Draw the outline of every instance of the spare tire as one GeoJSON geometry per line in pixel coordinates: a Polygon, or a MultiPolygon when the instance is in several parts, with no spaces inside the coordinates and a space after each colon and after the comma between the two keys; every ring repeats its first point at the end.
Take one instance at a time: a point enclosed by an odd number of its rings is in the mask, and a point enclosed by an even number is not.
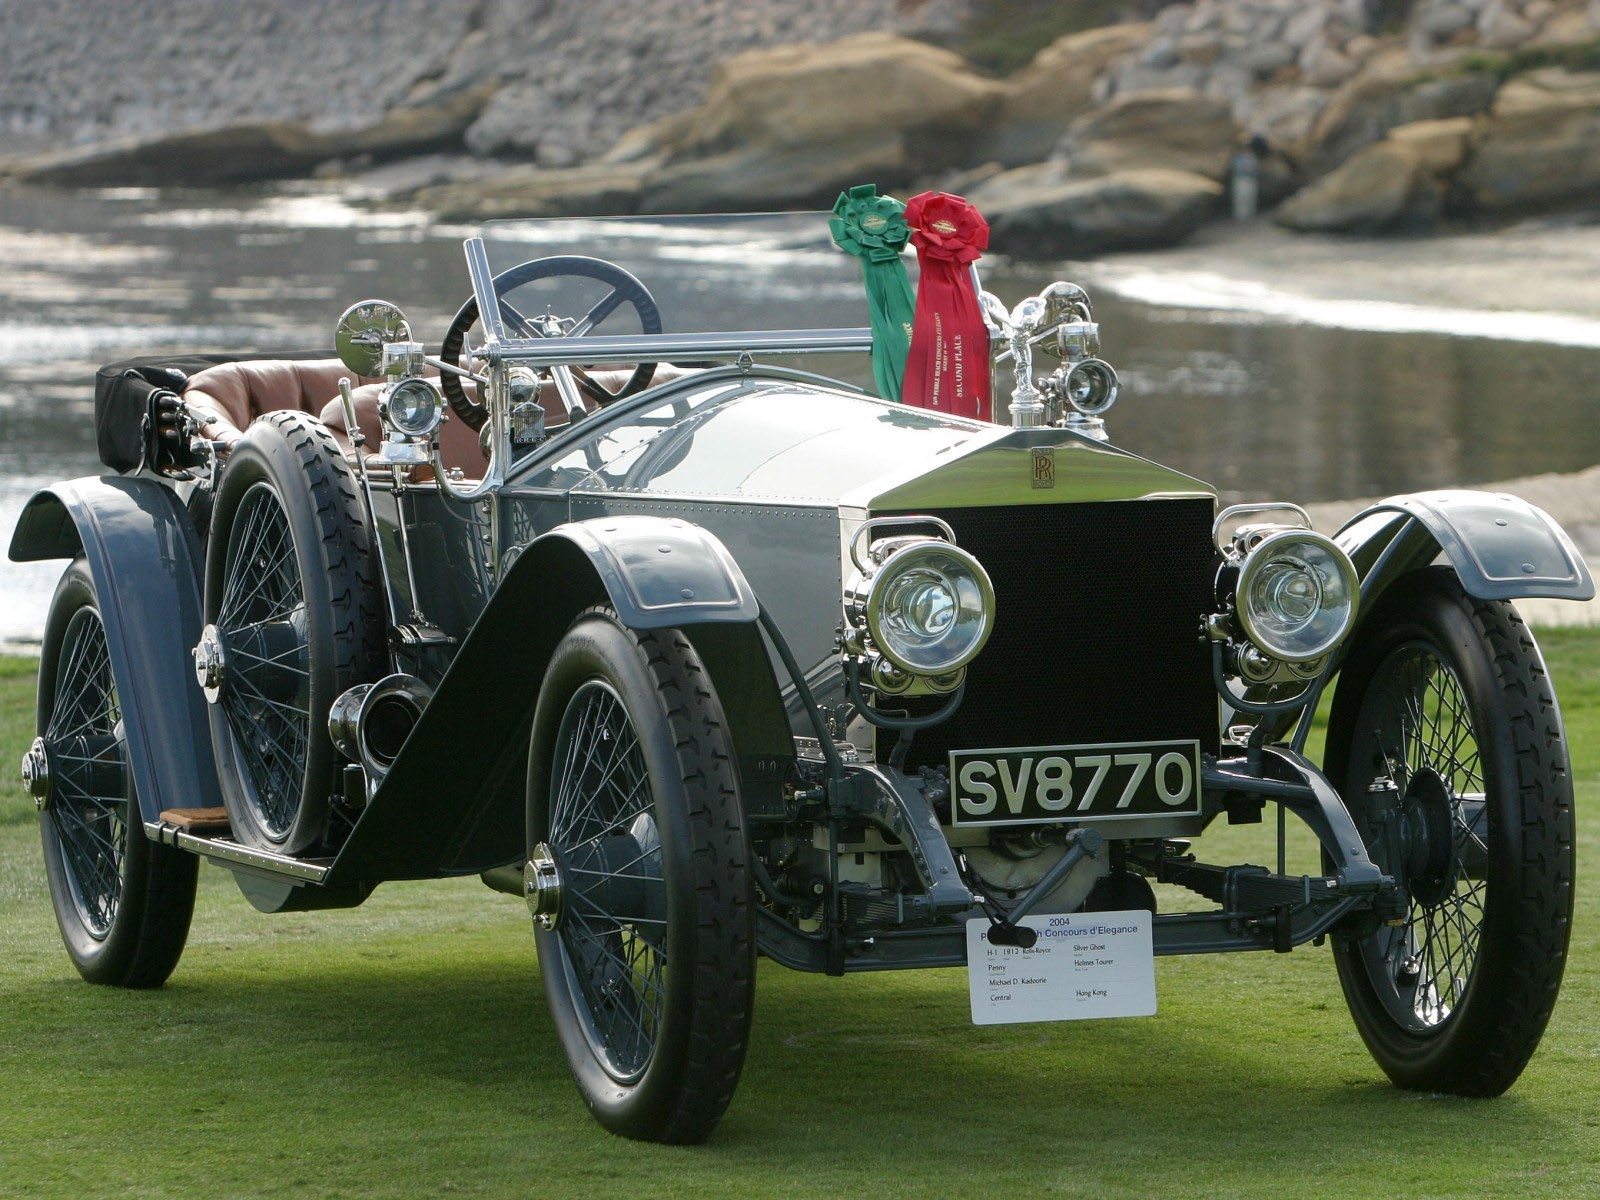
{"type": "Polygon", "coordinates": [[[340,763],[326,729],[331,703],[347,688],[385,674],[383,608],[369,519],[357,481],[327,428],[303,412],[281,411],[264,415],[253,423],[232,450],[217,493],[207,557],[204,597],[205,627],[196,668],[210,701],[210,726],[221,788],[235,837],[246,844],[287,854],[300,853],[326,840],[331,797],[338,788],[340,763]]]}

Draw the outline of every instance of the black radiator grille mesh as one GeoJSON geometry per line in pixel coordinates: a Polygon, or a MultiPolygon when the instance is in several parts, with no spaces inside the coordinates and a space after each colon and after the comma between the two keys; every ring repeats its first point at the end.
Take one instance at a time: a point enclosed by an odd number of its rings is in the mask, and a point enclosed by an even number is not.
{"type": "MultiPolygon", "coordinates": [[[[1218,707],[1201,622],[1212,606],[1216,555],[1210,539],[1213,505],[1204,498],[954,509],[937,512],[990,573],[997,594],[997,628],[968,673],[964,703],[950,722],[917,734],[906,766],[943,766],[949,749],[1064,745],[1197,738],[1208,751],[1218,748],[1218,707]]],[[[880,759],[893,745],[895,735],[880,733],[880,759]]]]}

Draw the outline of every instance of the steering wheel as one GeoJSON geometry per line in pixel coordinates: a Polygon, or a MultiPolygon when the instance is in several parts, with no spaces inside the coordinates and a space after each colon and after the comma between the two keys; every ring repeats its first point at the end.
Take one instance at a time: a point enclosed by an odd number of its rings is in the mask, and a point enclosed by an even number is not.
{"type": "MultiPolygon", "coordinates": [[[[633,274],[609,262],[588,256],[551,256],[524,262],[494,277],[493,283],[505,326],[517,338],[547,337],[543,327],[503,302],[503,298],[520,287],[541,279],[573,276],[589,278],[610,286],[608,293],[573,323],[562,322],[564,336],[586,336],[626,302],[634,308],[645,335],[660,334],[662,327],[659,310],[649,290],[633,274]]],[[[653,378],[657,363],[639,363],[623,386],[613,393],[577,366],[556,369],[570,369],[581,391],[602,406],[643,390],[653,378]]],[[[485,407],[468,396],[460,377],[444,371],[439,383],[454,413],[474,431],[481,429],[488,417],[485,407]]],[[[476,297],[469,297],[452,320],[441,345],[440,358],[447,364],[459,367],[467,331],[479,317],[476,297]]]]}

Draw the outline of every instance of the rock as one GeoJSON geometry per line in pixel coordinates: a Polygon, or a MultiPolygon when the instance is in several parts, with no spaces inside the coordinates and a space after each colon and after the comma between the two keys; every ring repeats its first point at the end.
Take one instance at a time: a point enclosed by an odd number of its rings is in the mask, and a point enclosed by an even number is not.
{"type": "Polygon", "coordinates": [[[1177,38],[1165,36],[1150,41],[1138,55],[1138,62],[1144,67],[1161,70],[1177,65],[1179,59],[1177,38]]]}
{"type": "Polygon", "coordinates": [[[1071,122],[1097,103],[1091,92],[1110,64],[1148,37],[1154,27],[1149,24],[1121,24],[1062,37],[1039,52],[1030,64],[1008,80],[993,125],[984,138],[984,155],[1011,167],[1046,158],[1071,122]]]}
{"type": "Polygon", "coordinates": [[[1376,38],[1365,34],[1360,34],[1350,39],[1345,45],[1344,50],[1346,55],[1360,63],[1369,58],[1378,48],[1380,44],[1376,38]]]}
{"type": "Polygon", "coordinates": [[[589,165],[563,170],[543,170],[527,165],[502,170],[491,178],[469,180],[422,188],[410,197],[414,203],[437,214],[440,219],[473,222],[499,218],[539,216],[626,215],[638,210],[648,165],[589,165]]]}
{"type": "Polygon", "coordinates": [[[624,133],[608,151],[599,157],[598,162],[617,165],[643,161],[654,161],[658,164],[666,159],[666,146],[681,143],[687,136],[694,114],[694,109],[669,115],[624,133]]]}
{"type": "Polygon", "coordinates": [[[911,129],[927,131],[926,148],[944,160],[929,167],[951,166],[963,160],[968,143],[989,123],[1000,103],[1002,86],[977,75],[956,55],[924,43],[885,34],[869,33],[820,45],[810,44],[747,52],[716,66],[707,100],[688,121],[680,141],[665,147],[672,162],[716,155],[744,147],[813,147],[834,142],[849,143],[911,129]]]}
{"type": "Polygon", "coordinates": [[[1294,230],[1322,232],[1383,233],[1430,225],[1437,217],[1443,193],[1416,148],[1407,144],[1387,141],[1363,148],[1344,164],[1291,197],[1274,212],[1276,222],[1294,230]]]}
{"type": "Polygon", "coordinates": [[[1177,44],[1178,57],[1181,62],[1197,66],[1212,66],[1223,52],[1223,43],[1216,35],[1208,33],[1184,35],[1177,44]]]}
{"type": "Polygon", "coordinates": [[[1267,79],[1282,69],[1295,63],[1297,58],[1296,50],[1288,43],[1281,41],[1268,41],[1252,47],[1243,55],[1243,67],[1257,79],[1267,79]]]}
{"type": "Polygon", "coordinates": [[[804,45],[743,54],[718,67],[705,105],[625,137],[605,157],[608,164],[650,163],[640,203],[646,211],[700,211],[733,208],[830,205],[841,189],[868,179],[887,189],[966,165],[969,149],[1000,103],[1003,86],[976,76],[953,54],[919,42],[880,34],[867,34],[823,45],[804,45]]]}
{"type": "Polygon", "coordinates": [[[1109,83],[1104,92],[1106,102],[1114,97],[1138,92],[1184,88],[1198,90],[1203,87],[1210,73],[1210,68],[1195,63],[1180,63],[1174,67],[1163,70],[1147,68],[1134,61],[1117,64],[1107,77],[1109,83]]]}
{"type": "Polygon", "coordinates": [[[327,161],[365,156],[378,161],[458,146],[462,135],[497,86],[489,83],[440,98],[436,103],[392,110],[371,126],[346,131],[318,132],[299,122],[257,122],[112,143],[99,143],[74,151],[37,157],[17,166],[16,175],[31,182],[73,186],[171,185],[220,186],[300,175],[327,161]]]}
{"type": "Polygon", "coordinates": [[[1457,170],[1464,162],[1473,125],[1472,118],[1459,117],[1440,120],[1419,121],[1391,129],[1387,140],[1413,153],[1425,168],[1437,177],[1443,178],[1457,170]]]}
{"type": "Polygon", "coordinates": [[[1305,83],[1317,87],[1332,87],[1343,83],[1352,77],[1358,69],[1357,63],[1327,42],[1314,41],[1302,56],[1301,63],[1305,83]]]}
{"type": "Polygon", "coordinates": [[[1510,10],[1502,0],[1493,0],[1479,15],[1477,23],[1480,44],[1485,48],[1503,50],[1519,47],[1531,39],[1537,30],[1536,25],[1510,10]]]}
{"type": "Polygon", "coordinates": [[[1165,89],[1116,97],[1102,109],[1090,113],[1074,122],[1053,155],[1069,165],[1076,176],[1106,174],[1133,168],[1158,167],[1194,173],[1219,181],[1225,176],[1228,161],[1240,134],[1226,101],[1187,89],[1165,89]]]}
{"type": "Polygon", "coordinates": [[[1311,41],[1321,33],[1328,20],[1328,14],[1319,3],[1307,3],[1300,7],[1299,11],[1284,25],[1283,40],[1297,53],[1304,49],[1311,41]]]}
{"type": "Polygon", "coordinates": [[[1363,72],[1341,87],[1330,99],[1300,155],[1311,178],[1327,173],[1361,148],[1381,140],[1392,127],[1417,121],[1474,115],[1489,108],[1499,87],[1499,79],[1490,73],[1471,72],[1441,76],[1415,70],[1400,52],[1381,52],[1363,72]]]}
{"type": "Polygon", "coordinates": [[[1474,204],[1491,213],[1528,212],[1593,200],[1600,191],[1600,73],[1573,73],[1549,68],[1512,79],[1503,86],[1477,136],[1471,157],[1459,178],[1474,204]]]}
{"type": "Polygon", "coordinates": [[[1263,135],[1272,147],[1299,147],[1309,140],[1311,130],[1327,106],[1329,94],[1321,88],[1287,85],[1265,90],[1251,97],[1248,106],[1239,113],[1239,124],[1248,131],[1263,135]]]}
{"type": "Polygon", "coordinates": [[[1474,25],[1473,12],[1462,4],[1435,4],[1425,10],[1416,22],[1416,28],[1434,42],[1446,41],[1474,25]]]}
{"type": "Polygon", "coordinates": [[[641,211],[661,213],[778,208],[830,207],[840,192],[864,180],[875,182],[883,190],[897,189],[931,170],[926,159],[912,152],[904,136],[892,130],[858,133],[851,138],[795,145],[750,145],[721,154],[675,162],[647,175],[640,203],[641,211]]]}
{"type": "Polygon", "coordinates": [[[1194,173],[1158,168],[1123,170],[1092,179],[1073,178],[1061,163],[1042,163],[1003,172],[974,190],[968,198],[983,212],[990,225],[990,248],[1022,258],[1086,257],[1121,249],[1166,246],[1179,242],[1219,209],[1222,191],[1220,184],[1194,173]]]}

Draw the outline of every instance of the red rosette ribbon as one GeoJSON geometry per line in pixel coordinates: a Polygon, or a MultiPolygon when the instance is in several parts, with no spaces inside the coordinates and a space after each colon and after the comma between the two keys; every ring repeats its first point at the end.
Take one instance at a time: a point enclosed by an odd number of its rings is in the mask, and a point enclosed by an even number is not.
{"type": "Polygon", "coordinates": [[[914,196],[906,205],[905,218],[911,229],[910,241],[919,255],[920,272],[913,330],[904,376],[903,401],[958,416],[991,419],[989,332],[983,317],[970,266],[988,246],[989,226],[976,209],[961,196],[931,191],[914,196]]]}

